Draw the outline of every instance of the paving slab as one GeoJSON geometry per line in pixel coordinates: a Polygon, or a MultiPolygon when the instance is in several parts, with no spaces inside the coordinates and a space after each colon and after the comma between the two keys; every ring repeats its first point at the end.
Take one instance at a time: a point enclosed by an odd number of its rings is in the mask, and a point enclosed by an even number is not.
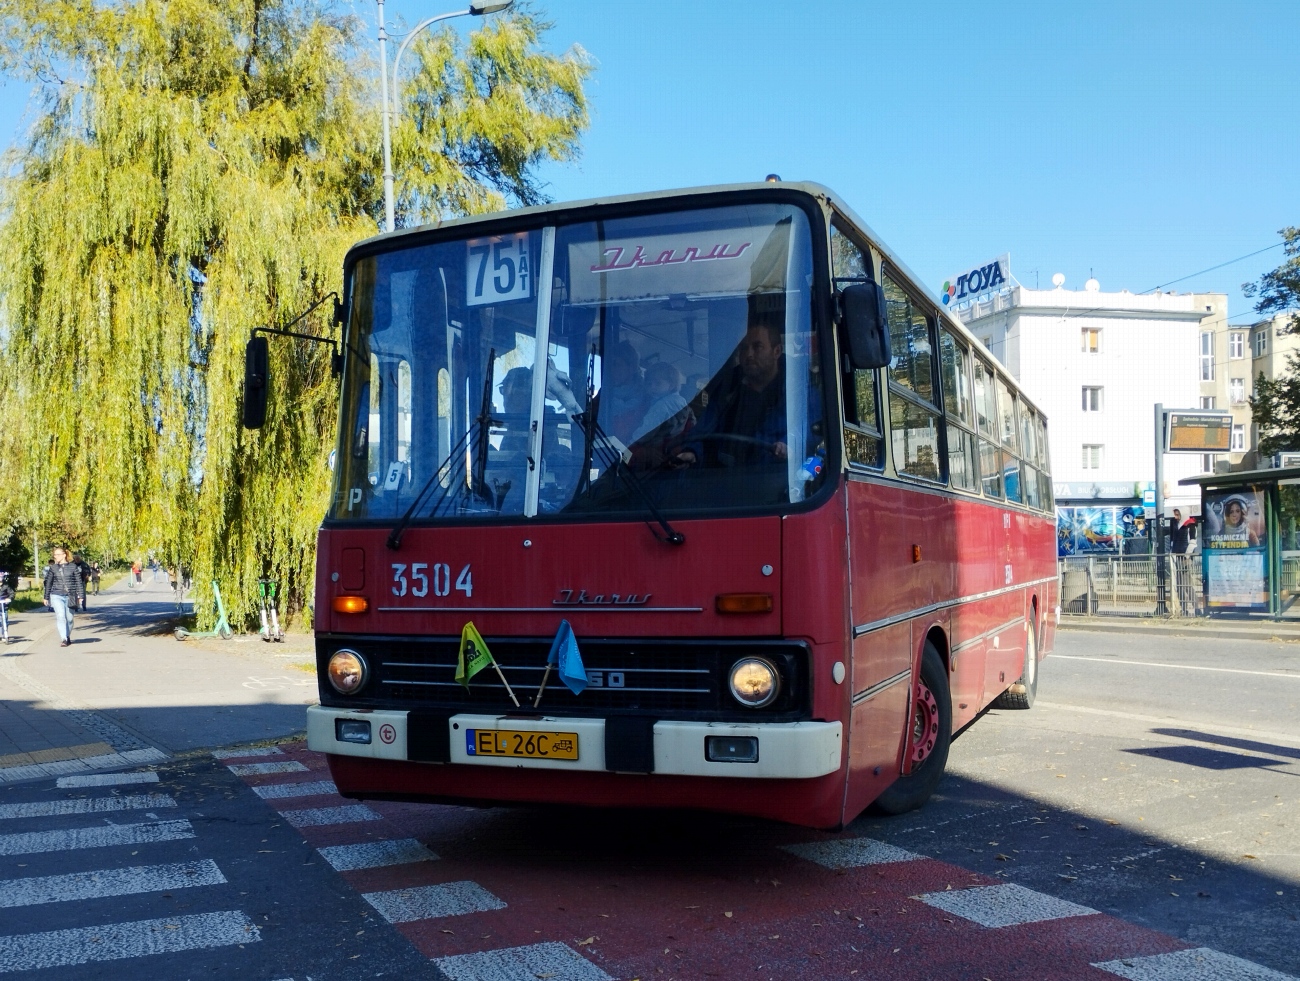
{"type": "Polygon", "coordinates": [[[284,738],[303,731],[306,705],[315,702],[314,643],[310,635],[291,635],[284,644],[265,644],[256,636],[176,640],[172,630],[190,611],[188,601],[179,609],[169,584],[146,578],[138,587],[123,580],[89,599],[89,610],[76,615],[72,646],[60,648],[51,613],[41,608],[11,615],[14,643],[0,649],[0,784],[59,775],[135,767],[194,750],[284,738]]]}

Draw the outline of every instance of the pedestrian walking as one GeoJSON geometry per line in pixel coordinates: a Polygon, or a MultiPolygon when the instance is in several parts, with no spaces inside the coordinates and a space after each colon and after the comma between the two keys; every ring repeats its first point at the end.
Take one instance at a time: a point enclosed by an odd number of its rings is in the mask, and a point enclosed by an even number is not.
{"type": "Polygon", "coordinates": [[[90,580],[91,592],[96,595],[99,595],[100,582],[102,571],[101,565],[97,561],[90,564],[90,568],[91,576],[90,580]]]}
{"type": "Polygon", "coordinates": [[[73,552],[71,563],[76,566],[82,580],[83,589],[79,609],[84,613],[87,608],[87,596],[89,592],[89,587],[92,577],[92,571],[89,565],[84,560],[83,556],[78,552],[73,552]]]}
{"type": "Polygon", "coordinates": [[[1195,523],[1195,517],[1183,518],[1180,509],[1174,508],[1172,517],[1169,521],[1169,532],[1174,572],[1175,587],[1179,600],[1180,612],[1184,615],[1194,614],[1195,610],[1195,599],[1190,560],[1187,556],[1195,523]]]}
{"type": "Polygon", "coordinates": [[[131,571],[134,584],[138,586],[142,584],[142,567],[139,559],[132,562],[131,571]]]}
{"type": "Polygon", "coordinates": [[[79,568],[69,561],[69,554],[66,548],[58,547],[53,550],[53,562],[47,569],[43,589],[45,605],[53,610],[62,647],[70,646],[73,625],[74,613],[84,599],[84,587],[79,568]]]}

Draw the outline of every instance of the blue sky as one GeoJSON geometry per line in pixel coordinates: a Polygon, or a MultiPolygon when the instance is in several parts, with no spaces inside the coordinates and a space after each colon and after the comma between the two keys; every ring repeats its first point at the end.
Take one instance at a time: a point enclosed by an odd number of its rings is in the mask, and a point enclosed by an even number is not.
{"type": "MultiPolygon", "coordinates": [[[[1027,286],[1046,285],[1059,270],[1076,289],[1093,273],[1105,289],[1142,291],[1279,242],[1277,229],[1300,222],[1300,83],[1293,68],[1300,10],[1296,0],[1232,0],[1228,2],[957,3],[779,0],[535,0],[554,25],[548,46],[582,45],[599,64],[590,86],[592,123],[578,164],[543,169],[555,200],[762,178],[768,171],[835,188],[935,291],[952,274],[1010,251],[1013,274],[1027,286]]],[[[1250,313],[1238,287],[1283,259],[1280,248],[1170,287],[1228,292],[1232,317],[1250,313]]],[[[455,1],[389,0],[387,10],[411,21],[458,6],[455,1]]],[[[0,91],[0,139],[13,137],[23,94],[12,84],[0,91]]],[[[352,0],[353,10],[373,23],[374,3],[352,0]]]]}

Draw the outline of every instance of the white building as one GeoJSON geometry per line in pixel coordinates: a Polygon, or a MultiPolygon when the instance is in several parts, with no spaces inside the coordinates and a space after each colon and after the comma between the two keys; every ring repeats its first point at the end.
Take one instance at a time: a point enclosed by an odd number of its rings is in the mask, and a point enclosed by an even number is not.
{"type": "MultiPolygon", "coordinates": [[[[1063,288],[1030,290],[1011,281],[1009,288],[955,306],[954,312],[1014,375],[1028,395],[1048,415],[1051,458],[1058,508],[1091,507],[1141,508],[1144,492],[1154,488],[1154,406],[1160,402],[1168,409],[1198,409],[1202,404],[1199,351],[1202,318],[1206,316],[1205,294],[1102,292],[1094,279],[1082,291],[1063,288]]],[[[1168,453],[1164,460],[1164,494],[1167,511],[1179,505],[1185,515],[1199,512],[1198,489],[1178,486],[1178,480],[1204,472],[1202,456],[1168,453]]]]}

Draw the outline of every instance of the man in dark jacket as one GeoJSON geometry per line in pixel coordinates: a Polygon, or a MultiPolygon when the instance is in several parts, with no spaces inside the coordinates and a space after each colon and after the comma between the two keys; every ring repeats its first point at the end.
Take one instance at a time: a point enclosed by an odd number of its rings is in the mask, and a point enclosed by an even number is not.
{"type": "Polygon", "coordinates": [[[84,601],[84,585],[79,567],[70,562],[68,550],[59,546],[53,550],[53,562],[47,569],[44,582],[44,601],[46,606],[53,609],[62,647],[70,646],[74,613],[84,601]]]}

